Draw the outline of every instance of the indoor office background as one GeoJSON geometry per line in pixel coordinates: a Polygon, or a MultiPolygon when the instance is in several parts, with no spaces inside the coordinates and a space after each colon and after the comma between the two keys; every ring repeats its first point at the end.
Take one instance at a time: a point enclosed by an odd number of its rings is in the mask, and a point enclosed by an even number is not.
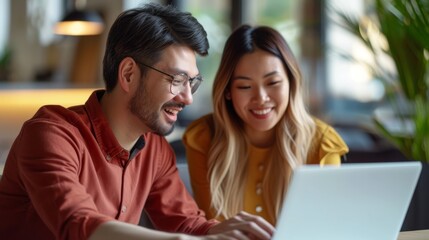
{"type": "MultiPolygon", "coordinates": [[[[372,123],[373,110],[383,102],[383,85],[375,79],[358,63],[345,60],[340,53],[361,54],[360,47],[353,38],[332,19],[332,8],[360,16],[373,7],[373,2],[365,0],[344,1],[340,0],[268,0],[264,1],[250,0],[172,0],[156,2],[174,5],[179,8],[192,13],[204,26],[208,34],[210,45],[209,57],[198,58],[198,66],[205,80],[201,87],[194,97],[194,104],[186,108],[180,115],[175,132],[169,137],[178,154],[178,161],[185,160],[180,140],[184,128],[192,120],[211,111],[211,86],[219,61],[225,40],[235,27],[244,23],[255,25],[269,25],[280,31],[290,44],[300,62],[305,82],[305,89],[309,108],[314,115],[334,125],[350,147],[349,162],[362,161],[393,161],[403,158],[392,146],[375,132],[372,123]]],[[[83,103],[94,88],[103,88],[101,65],[106,37],[110,26],[121,11],[151,1],[137,0],[118,0],[106,2],[102,0],[1,0],[0,6],[0,163],[4,163],[8,151],[24,120],[32,116],[39,106],[45,104],[61,104],[66,106],[83,103]],[[101,15],[106,28],[99,35],[87,36],[64,36],[55,34],[52,27],[77,5],[84,10],[95,11],[101,15]]]]}
{"type": "MultiPolygon", "coordinates": [[[[342,11],[358,17],[374,9],[373,0],[264,0],[178,0],[158,1],[164,4],[172,4],[185,11],[189,11],[200,21],[207,31],[210,44],[209,57],[197,58],[200,71],[204,77],[204,82],[194,96],[194,103],[181,113],[174,133],[167,137],[178,155],[178,162],[182,169],[186,169],[186,161],[181,143],[181,134],[189,122],[211,111],[211,86],[220,58],[225,40],[234,28],[244,23],[255,25],[269,25],[280,31],[291,46],[300,63],[305,81],[306,102],[312,114],[332,124],[344,139],[350,148],[350,152],[347,156],[347,162],[364,162],[397,161],[406,159],[401,153],[375,131],[372,118],[375,109],[382,107],[385,103],[385,90],[382,83],[377,79],[359,62],[346,60],[345,55],[366,58],[362,45],[342,27],[338,25],[335,11],[342,11]]],[[[84,103],[91,92],[97,88],[103,88],[101,65],[108,29],[119,14],[124,10],[152,1],[136,0],[35,0],[0,0],[0,175],[9,150],[23,123],[34,114],[38,107],[45,104],[58,104],[69,106],[84,103]],[[54,25],[76,7],[97,12],[102,18],[105,28],[100,34],[91,36],[68,36],[58,35],[53,32],[54,25]]],[[[413,226],[409,228],[422,228],[413,226]]]]}

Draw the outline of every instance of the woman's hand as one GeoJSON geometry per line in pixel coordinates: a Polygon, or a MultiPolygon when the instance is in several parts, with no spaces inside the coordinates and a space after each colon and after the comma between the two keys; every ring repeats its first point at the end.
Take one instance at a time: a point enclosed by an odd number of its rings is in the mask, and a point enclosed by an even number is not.
{"type": "Polygon", "coordinates": [[[209,230],[207,234],[217,234],[221,233],[226,234],[232,234],[230,236],[234,239],[254,239],[269,240],[274,233],[275,229],[271,224],[261,217],[257,216],[245,212],[241,212],[235,216],[216,225],[209,230]]]}

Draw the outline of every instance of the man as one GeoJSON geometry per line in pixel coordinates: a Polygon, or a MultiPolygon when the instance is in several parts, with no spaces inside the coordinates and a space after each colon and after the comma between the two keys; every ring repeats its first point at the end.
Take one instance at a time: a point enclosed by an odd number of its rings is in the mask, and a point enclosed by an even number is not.
{"type": "Polygon", "coordinates": [[[26,122],[11,149],[0,184],[0,235],[2,239],[221,239],[269,239],[273,232],[273,227],[260,218],[244,213],[221,223],[214,220],[206,220],[203,212],[199,210],[181,181],[175,163],[174,153],[163,136],[171,132],[179,112],[187,105],[192,103],[192,95],[202,81],[197,68],[195,54],[207,55],[208,43],[204,29],[190,14],[179,12],[171,7],[152,4],[141,8],[129,10],[120,15],[110,30],[103,62],[103,73],[107,89],[95,91],[84,105],[66,109],[60,106],[46,106],[41,108],[34,117],[26,122]],[[148,214],[155,228],[159,231],[137,226],[143,207],[148,214]],[[206,237],[197,237],[197,235],[211,235],[206,237]]]}

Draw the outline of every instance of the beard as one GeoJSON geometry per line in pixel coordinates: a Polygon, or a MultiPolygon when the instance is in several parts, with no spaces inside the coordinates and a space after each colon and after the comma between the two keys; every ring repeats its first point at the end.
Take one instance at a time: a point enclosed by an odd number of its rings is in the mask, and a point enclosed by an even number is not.
{"type": "MultiPolygon", "coordinates": [[[[162,136],[165,136],[171,133],[174,129],[174,123],[169,123],[163,124],[161,120],[160,112],[158,111],[157,104],[145,86],[144,81],[140,81],[138,88],[134,95],[131,99],[129,105],[130,111],[138,118],[149,128],[155,133],[162,136]]],[[[179,104],[171,102],[168,102],[161,107],[161,109],[171,106],[176,106],[179,104]]]]}

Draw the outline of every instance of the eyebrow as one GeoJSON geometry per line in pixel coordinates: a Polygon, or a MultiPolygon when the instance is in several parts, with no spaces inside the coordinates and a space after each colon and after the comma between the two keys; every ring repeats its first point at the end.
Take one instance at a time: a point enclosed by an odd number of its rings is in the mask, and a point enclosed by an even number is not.
{"type": "MultiPolygon", "coordinates": [[[[251,80],[251,78],[246,76],[241,76],[239,75],[234,77],[231,79],[233,80],[239,79],[244,80],[251,80]]],[[[264,78],[274,75],[278,74],[280,73],[276,70],[273,71],[268,73],[267,72],[264,76],[263,74],[263,78],[264,78]]]]}
{"type": "Polygon", "coordinates": [[[201,76],[200,72],[199,72],[193,77],[192,77],[186,72],[180,69],[176,68],[173,68],[169,71],[176,72],[171,75],[179,75],[183,74],[192,79],[196,77],[201,76]]]}

